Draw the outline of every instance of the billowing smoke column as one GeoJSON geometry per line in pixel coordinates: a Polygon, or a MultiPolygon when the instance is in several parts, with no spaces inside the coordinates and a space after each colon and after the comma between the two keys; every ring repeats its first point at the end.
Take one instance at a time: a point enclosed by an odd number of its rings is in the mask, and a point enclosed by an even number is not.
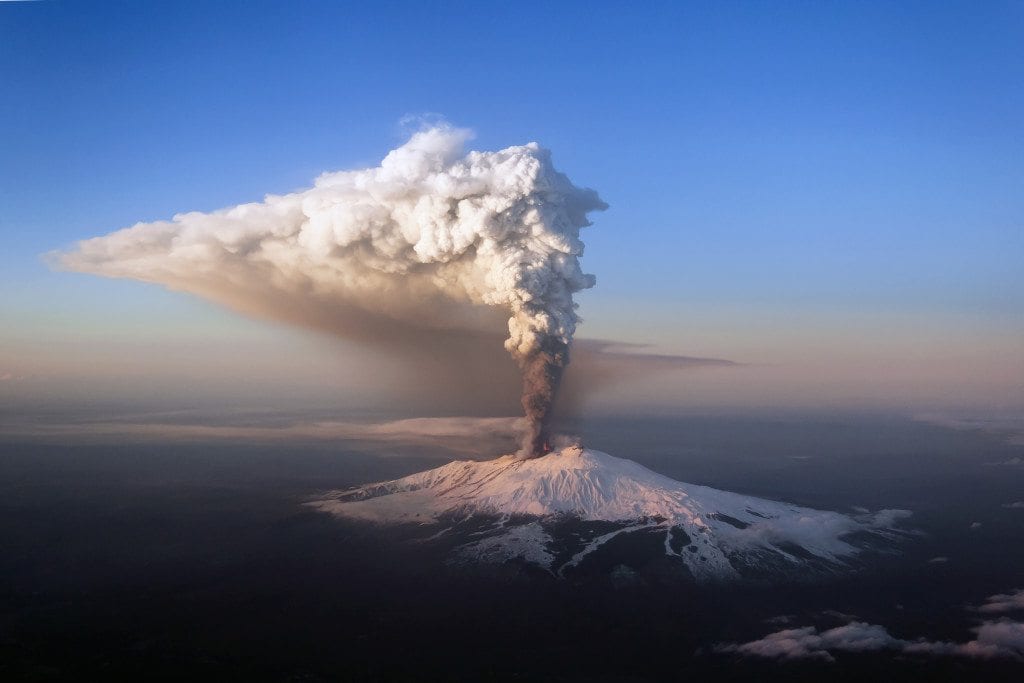
{"type": "Polygon", "coordinates": [[[551,450],[551,436],[549,432],[550,419],[561,378],[569,359],[569,341],[553,336],[547,336],[542,339],[537,350],[520,359],[523,372],[523,390],[522,403],[527,420],[527,428],[524,436],[520,453],[527,457],[533,457],[545,454],[551,450]]]}
{"type": "Polygon", "coordinates": [[[494,152],[462,152],[468,131],[442,126],[418,132],[405,144],[389,153],[379,167],[322,174],[311,189],[208,213],[193,212],[176,215],[172,221],[145,223],[79,243],[74,251],[55,255],[60,267],[112,277],[133,278],[200,295],[252,315],[316,327],[356,338],[375,338],[367,328],[393,330],[392,334],[415,334],[414,329],[487,332],[494,319],[484,312],[490,307],[509,310],[507,348],[524,373],[523,405],[529,423],[520,454],[527,458],[543,454],[548,421],[578,320],[573,294],[596,283],[593,276],[582,273],[578,260],[584,249],[578,231],[589,224],[587,213],[607,208],[594,191],[577,187],[551,166],[549,153],[534,143],[494,152]]]}

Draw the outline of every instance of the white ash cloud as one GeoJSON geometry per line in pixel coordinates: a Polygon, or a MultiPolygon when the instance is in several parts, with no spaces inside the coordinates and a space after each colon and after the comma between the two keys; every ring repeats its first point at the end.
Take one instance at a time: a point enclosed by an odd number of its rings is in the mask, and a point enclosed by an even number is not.
{"type": "Polygon", "coordinates": [[[552,166],[549,153],[534,143],[493,152],[462,152],[470,132],[442,125],[418,132],[373,168],[325,173],[309,189],[207,213],[180,213],[168,221],[144,223],[78,243],[73,250],[53,256],[59,267],[111,277],[137,279],[205,297],[247,314],[314,328],[385,346],[417,332],[489,336],[506,327],[505,347],[522,369],[531,443],[544,432],[578,321],[573,294],[594,285],[596,279],[580,270],[580,229],[589,225],[588,213],[607,208],[594,191],[577,187],[552,166]]]}

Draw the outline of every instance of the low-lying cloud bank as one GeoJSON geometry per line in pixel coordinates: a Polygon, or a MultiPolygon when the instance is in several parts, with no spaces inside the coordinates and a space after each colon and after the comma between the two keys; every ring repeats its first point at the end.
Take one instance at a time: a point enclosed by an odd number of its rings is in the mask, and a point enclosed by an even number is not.
{"type": "MultiPolygon", "coordinates": [[[[719,653],[783,660],[809,660],[834,661],[836,653],[859,653],[889,651],[906,655],[931,656],[953,656],[980,659],[995,659],[1000,658],[1024,661],[1024,622],[1001,618],[997,620],[986,620],[971,629],[974,638],[964,642],[934,641],[921,638],[910,640],[894,636],[883,626],[855,620],[841,626],[824,630],[811,626],[779,630],[756,640],[744,643],[722,643],[713,648],[719,653]]],[[[985,614],[1003,614],[1024,609],[1024,588],[1009,593],[990,596],[976,611],[985,614]]]]}
{"type": "Polygon", "coordinates": [[[492,457],[498,453],[514,451],[524,417],[438,417],[405,419],[381,422],[314,421],[283,424],[200,424],[163,420],[156,416],[144,416],[137,420],[88,422],[63,424],[9,423],[3,425],[4,435],[26,438],[73,438],[77,440],[132,439],[170,441],[232,440],[243,441],[349,441],[417,446],[433,446],[483,457],[492,457]]]}
{"type": "Polygon", "coordinates": [[[989,434],[1011,445],[1024,445],[1024,418],[1019,415],[990,417],[971,417],[928,413],[915,416],[916,420],[943,427],[965,431],[975,431],[989,434]]]}
{"type": "Polygon", "coordinates": [[[872,652],[888,650],[909,655],[931,655],[958,656],[987,659],[992,658],[1008,658],[1024,661],[1024,623],[1007,620],[987,621],[971,630],[976,634],[974,639],[961,643],[921,639],[907,640],[893,637],[884,626],[862,622],[852,622],[846,625],[822,631],[813,626],[779,631],[758,640],[740,644],[731,643],[716,646],[716,652],[785,660],[814,659],[834,661],[834,654],[839,652],[854,653],[872,652]]]}
{"type": "Polygon", "coordinates": [[[1018,589],[1010,593],[1004,594],[997,594],[989,597],[984,604],[977,608],[977,611],[989,614],[1001,614],[1018,610],[1024,611],[1024,589],[1018,589]]]}

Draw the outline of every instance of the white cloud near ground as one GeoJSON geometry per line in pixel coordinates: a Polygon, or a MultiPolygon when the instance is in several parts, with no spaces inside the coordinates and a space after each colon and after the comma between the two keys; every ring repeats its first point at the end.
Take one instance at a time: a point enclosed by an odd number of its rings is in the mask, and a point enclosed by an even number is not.
{"type": "MultiPolygon", "coordinates": [[[[1001,618],[997,620],[986,620],[971,629],[975,638],[963,642],[933,641],[925,638],[905,639],[894,636],[883,626],[855,620],[838,627],[822,630],[814,626],[784,629],[769,634],[759,639],[743,643],[721,643],[713,649],[719,653],[781,660],[817,660],[833,662],[837,653],[852,653],[889,651],[907,655],[964,657],[978,659],[1010,659],[1024,662],[1024,622],[1001,618]]],[[[1001,614],[1024,609],[1024,589],[1017,589],[1011,592],[991,596],[975,611],[986,614],[1001,614]]]]}
{"type": "Polygon", "coordinates": [[[895,637],[884,626],[862,622],[851,622],[846,625],[822,631],[813,626],[782,630],[746,643],[729,643],[716,645],[715,652],[782,660],[817,660],[833,662],[837,653],[851,653],[889,651],[910,655],[956,656],[980,659],[1004,658],[1024,661],[1024,623],[1004,619],[997,621],[987,621],[971,629],[976,636],[967,642],[930,641],[925,639],[907,640],[895,637]]]}
{"type": "Polygon", "coordinates": [[[821,631],[812,626],[778,631],[757,640],[739,644],[734,643],[718,645],[715,649],[719,652],[784,660],[807,659],[819,659],[825,661],[834,661],[832,651],[857,652],[872,651],[895,648],[901,642],[889,634],[884,627],[863,622],[852,622],[843,626],[821,631]]]}
{"type": "Polygon", "coordinates": [[[983,605],[977,608],[977,611],[988,614],[1001,614],[1013,611],[1020,610],[1024,611],[1024,589],[1017,589],[1009,593],[998,594],[988,597],[983,605]]]}

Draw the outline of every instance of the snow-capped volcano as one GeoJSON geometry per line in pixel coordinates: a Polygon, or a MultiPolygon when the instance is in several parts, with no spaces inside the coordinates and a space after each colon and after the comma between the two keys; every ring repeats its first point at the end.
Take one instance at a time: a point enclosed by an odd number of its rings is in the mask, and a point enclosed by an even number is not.
{"type": "Polygon", "coordinates": [[[675,481],[631,461],[572,445],[539,458],[523,460],[510,455],[486,462],[458,461],[397,480],[331,493],[309,505],[338,516],[384,524],[414,524],[429,527],[433,538],[473,529],[457,547],[461,557],[492,561],[522,560],[563,576],[623,535],[640,534],[649,541],[656,538],[658,551],[682,564],[699,580],[722,579],[804,569],[838,569],[873,540],[892,538],[894,521],[910,513],[893,509],[855,516],[806,508],[675,481]]]}

